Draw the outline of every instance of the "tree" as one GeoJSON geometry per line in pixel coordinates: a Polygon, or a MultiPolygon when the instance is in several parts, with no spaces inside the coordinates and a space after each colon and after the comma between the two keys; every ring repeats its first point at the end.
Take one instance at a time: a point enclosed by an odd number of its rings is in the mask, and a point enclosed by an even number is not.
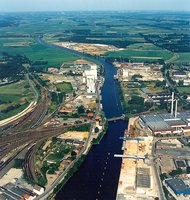
{"type": "Polygon", "coordinates": [[[186,170],[186,173],[189,174],[190,174],[190,167],[188,166],[186,170]]]}
{"type": "Polygon", "coordinates": [[[53,144],[57,143],[58,139],[55,137],[52,138],[52,142],[53,144]]]}
{"type": "Polygon", "coordinates": [[[78,107],[78,113],[81,114],[85,113],[85,110],[83,105],[82,105],[78,107]]]}
{"type": "Polygon", "coordinates": [[[183,80],[179,80],[178,84],[179,86],[183,86],[184,85],[184,81],[183,80]]]}
{"type": "Polygon", "coordinates": [[[164,80],[162,81],[156,81],[155,87],[162,87],[166,85],[166,81],[164,80]]]}
{"type": "Polygon", "coordinates": [[[128,104],[135,104],[140,105],[144,105],[144,98],[139,96],[133,96],[132,95],[131,100],[128,101],[128,104]]]}
{"type": "Polygon", "coordinates": [[[97,126],[95,129],[95,133],[98,133],[99,132],[99,128],[97,126]]]}
{"type": "Polygon", "coordinates": [[[76,156],[78,154],[74,151],[72,151],[71,154],[71,156],[76,156]]]}
{"type": "Polygon", "coordinates": [[[74,151],[72,151],[71,154],[72,160],[75,160],[77,155],[78,154],[74,151]]]}
{"type": "Polygon", "coordinates": [[[166,103],[163,97],[160,101],[160,108],[163,109],[167,109],[167,101],[166,103]]]}
{"type": "Polygon", "coordinates": [[[55,170],[52,168],[51,168],[46,172],[49,174],[55,174],[55,170]]]}
{"type": "Polygon", "coordinates": [[[171,176],[174,177],[177,175],[183,174],[182,173],[182,169],[180,168],[176,169],[178,170],[174,170],[168,174],[171,176]]]}

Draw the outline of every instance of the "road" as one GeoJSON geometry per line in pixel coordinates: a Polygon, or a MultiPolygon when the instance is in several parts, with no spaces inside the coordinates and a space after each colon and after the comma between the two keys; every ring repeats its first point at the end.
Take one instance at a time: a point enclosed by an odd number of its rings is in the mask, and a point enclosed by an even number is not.
{"type": "Polygon", "coordinates": [[[159,173],[157,163],[155,156],[156,156],[156,152],[155,148],[156,146],[156,142],[154,138],[152,144],[152,148],[151,157],[152,155],[151,161],[151,165],[153,170],[154,178],[157,188],[159,197],[160,200],[166,200],[166,199],[163,189],[162,184],[159,173]]]}
{"type": "Polygon", "coordinates": [[[30,78],[29,79],[29,75],[27,72],[26,77],[27,79],[31,88],[32,88],[35,96],[35,101],[37,102],[39,98],[39,94],[35,87],[34,86],[30,78]]]}

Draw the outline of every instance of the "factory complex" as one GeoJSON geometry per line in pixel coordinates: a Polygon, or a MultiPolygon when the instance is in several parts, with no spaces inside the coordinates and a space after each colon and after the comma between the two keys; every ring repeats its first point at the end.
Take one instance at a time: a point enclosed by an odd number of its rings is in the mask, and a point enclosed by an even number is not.
{"type": "Polygon", "coordinates": [[[140,125],[143,127],[141,128],[148,129],[152,134],[156,135],[157,134],[169,134],[190,132],[190,112],[180,112],[182,113],[178,113],[176,117],[175,117],[169,113],[165,114],[157,114],[145,115],[141,115],[139,118],[140,125]]]}
{"type": "Polygon", "coordinates": [[[155,135],[160,134],[181,134],[185,133],[190,132],[190,112],[182,112],[178,113],[177,110],[178,99],[174,100],[174,93],[172,93],[172,100],[171,109],[171,113],[158,114],[140,115],[139,118],[139,123],[142,129],[144,129],[148,130],[151,134],[155,135]],[[175,101],[175,105],[174,107],[174,103],[175,101]]]}

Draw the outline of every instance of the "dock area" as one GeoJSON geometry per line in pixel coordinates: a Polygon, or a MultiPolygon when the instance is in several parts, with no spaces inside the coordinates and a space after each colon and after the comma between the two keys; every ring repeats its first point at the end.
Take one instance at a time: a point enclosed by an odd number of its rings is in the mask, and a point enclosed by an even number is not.
{"type": "MultiPolygon", "coordinates": [[[[152,167],[151,168],[152,162],[152,150],[151,152],[152,148],[153,137],[151,136],[146,136],[148,137],[131,138],[126,140],[124,144],[125,144],[124,151],[122,157],[122,163],[119,181],[117,193],[117,200],[146,200],[144,199],[154,200],[157,195],[157,189],[155,182],[154,171],[152,167]]],[[[128,122],[133,122],[135,120],[131,120],[128,122]]],[[[129,124],[130,127],[130,123],[129,124]]]]}

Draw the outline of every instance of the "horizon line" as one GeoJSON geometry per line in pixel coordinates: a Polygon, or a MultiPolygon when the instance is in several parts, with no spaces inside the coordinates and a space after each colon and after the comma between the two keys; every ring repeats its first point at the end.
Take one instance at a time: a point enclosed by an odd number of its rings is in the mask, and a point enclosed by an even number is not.
{"type": "Polygon", "coordinates": [[[37,12],[173,12],[171,13],[178,12],[186,12],[190,13],[190,10],[92,10],[88,9],[90,10],[30,10],[20,11],[22,10],[18,11],[1,11],[0,9],[0,16],[3,13],[23,13],[30,12],[28,13],[37,12]]]}

